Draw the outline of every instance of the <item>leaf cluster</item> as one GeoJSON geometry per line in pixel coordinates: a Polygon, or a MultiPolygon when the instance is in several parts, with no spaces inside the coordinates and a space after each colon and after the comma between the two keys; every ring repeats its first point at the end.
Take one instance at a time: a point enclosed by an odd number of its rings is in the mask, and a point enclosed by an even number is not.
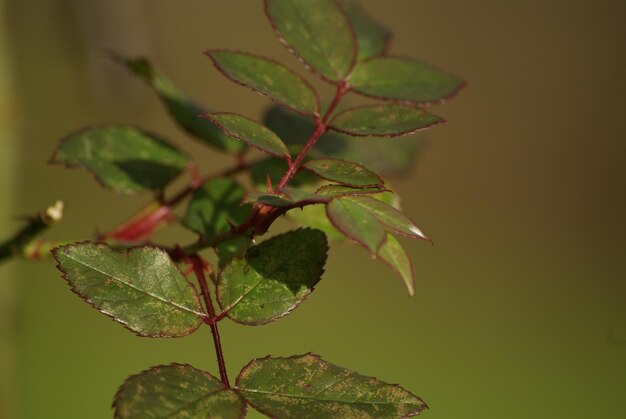
{"type": "Polygon", "coordinates": [[[388,180],[405,172],[414,159],[417,143],[411,135],[445,122],[427,107],[453,97],[464,84],[459,78],[414,59],[390,55],[391,32],[370,17],[356,0],[264,0],[265,12],[280,41],[315,75],[336,87],[336,94],[324,109],[318,91],[301,75],[275,60],[244,52],[219,49],[206,52],[220,74],[272,100],[262,122],[230,111],[212,112],[187,96],[145,58],[113,57],[148,84],[183,131],[213,149],[233,157],[235,167],[201,176],[201,164],[160,136],[142,128],[124,125],[105,125],[83,128],[62,139],[51,161],[70,167],[81,167],[93,174],[101,185],[119,194],[154,193],[157,200],[137,215],[93,241],[73,243],[58,247],[52,252],[64,277],[78,296],[137,335],[149,337],[183,337],[204,324],[212,327],[221,379],[187,365],[175,364],[154,367],[129,378],[120,388],[113,401],[116,418],[167,417],[244,417],[248,405],[271,417],[409,417],[427,408],[421,399],[402,388],[334,365],[313,354],[255,359],[242,369],[233,387],[227,380],[217,324],[226,318],[243,325],[264,325],[291,313],[314,291],[324,272],[330,242],[346,240],[364,248],[372,258],[388,264],[401,279],[410,296],[414,294],[413,266],[397,237],[430,240],[420,227],[402,212],[388,180]],[[153,243],[152,236],[157,229],[177,223],[195,233],[199,240],[187,246],[153,243]],[[275,220],[285,215],[301,227],[257,242],[268,231],[275,220]],[[350,92],[373,99],[364,105],[339,109],[340,101],[350,92]],[[186,171],[192,176],[187,188],[168,195],[169,183],[186,171]],[[204,249],[213,250],[212,262],[207,261],[204,249]],[[179,216],[174,211],[181,203],[186,206],[179,216]]]}

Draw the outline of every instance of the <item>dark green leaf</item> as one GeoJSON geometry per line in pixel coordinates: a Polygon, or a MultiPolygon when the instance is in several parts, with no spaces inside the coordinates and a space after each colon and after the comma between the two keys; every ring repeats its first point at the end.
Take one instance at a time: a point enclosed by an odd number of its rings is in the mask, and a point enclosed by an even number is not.
{"type": "Polygon", "coordinates": [[[351,196],[340,199],[343,201],[349,201],[374,215],[377,219],[391,230],[412,238],[430,240],[430,239],[414,222],[399,210],[379,200],[366,196],[351,196]]]}
{"type": "Polygon", "coordinates": [[[362,59],[386,53],[392,38],[392,33],[385,27],[381,25],[369,16],[358,0],[340,0],[339,3],[346,13],[354,28],[358,39],[358,58],[362,59]]]}
{"type": "Polygon", "coordinates": [[[254,408],[271,417],[308,419],[325,418],[361,419],[366,418],[400,418],[415,416],[427,408],[426,402],[398,385],[389,384],[372,377],[365,376],[322,360],[318,355],[310,354],[286,358],[268,357],[254,360],[242,369],[237,379],[237,387],[244,397],[254,408]]]}
{"type": "Polygon", "coordinates": [[[226,133],[230,137],[243,141],[256,148],[271,155],[279,157],[289,157],[288,151],[285,145],[282,141],[274,132],[262,125],[246,117],[233,113],[222,112],[205,115],[206,118],[226,133]]]}
{"type": "Polygon", "coordinates": [[[117,60],[128,67],[132,72],[145,80],[152,88],[166,107],[173,118],[181,128],[196,138],[210,145],[227,152],[239,152],[245,148],[245,144],[232,139],[206,120],[202,119],[201,116],[210,112],[189,98],[183,93],[168,79],[154,68],[146,58],[128,58],[117,56],[117,60]]]}
{"type": "Polygon", "coordinates": [[[265,0],[266,12],[274,29],[283,42],[308,66],[314,71],[330,81],[339,81],[344,79],[350,72],[354,66],[357,54],[357,41],[350,23],[344,13],[333,0],[265,0]]]}
{"type": "Polygon", "coordinates": [[[202,322],[203,313],[195,290],[164,250],[148,246],[132,248],[126,252],[115,252],[108,245],[85,242],[59,247],[53,250],[53,254],[58,263],[57,268],[61,270],[74,292],[101,312],[111,317],[138,335],[152,337],[180,337],[193,332],[202,322]]]}
{"type": "Polygon", "coordinates": [[[376,255],[386,239],[386,233],[383,225],[373,213],[369,209],[355,203],[347,199],[342,198],[331,201],[326,207],[327,215],[333,226],[350,239],[362,245],[369,250],[373,257],[376,255]]]}
{"type": "Polygon", "coordinates": [[[228,317],[239,323],[253,325],[264,324],[280,318],[295,309],[312,291],[321,278],[326,260],[328,247],[326,237],[321,231],[309,229],[300,229],[273,237],[256,246],[249,248],[244,258],[233,259],[220,274],[217,289],[217,296],[221,307],[228,312],[228,317]]]}
{"type": "Polygon", "coordinates": [[[182,152],[155,135],[132,127],[111,125],[87,128],[69,135],[62,139],[52,158],[52,162],[72,167],[82,167],[94,174],[101,184],[119,193],[128,194],[140,191],[161,189],[181,173],[187,167],[188,159],[182,152]]]}
{"type": "Polygon", "coordinates": [[[357,187],[368,187],[382,185],[383,181],[378,175],[361,165],[349,161],[338,159],[317,159],[306,162],[303,166],[306,169],[310,170],[322,178],[327,180],[337,182],[346,185],[357,187]]]}
{"type": "Polygon", "coordinates": [[[228,388],[220,381],[207,372],[199,370],[188,365],[175,364],[164,366],[156,366],[128,378],[116,393],[113,404],[116,419],[169,418],[173,419],[200,418],[240,419],[246,416],[246,405],[241,395],[237,392],[228,388]]]}
{"type": "MultiPolygon", "coordinates": [[[[375,138],[367,139],[352,137],[331,130],[321,137],[311,151],[310,156],[339,158],[357,162],[384,176],[394,177],[406,175],[409,170],[414,167],[414,161],[421,143],[416,136],[400,138],[384,138],[379,141],[375,138]]],[[[313,123],[309,119],[275,106],[270,108],[266,114],[264,122],[283,139],[294,154],[300,150],[315,128],[313,123]]],[[[299,175],[309,173],[303,170],[299,175]]]]}
{"type": "Polygon", "coordinates": [[[371,97],[394,100],[406,101],[420,104],[441,102],[452,97],[464,86],[464,82],[455,76],[443,72],[429,65],[406,58],[396,57],[377,57],[359,63],[350,77],[350,83],[354,91],[371,97]]]}
{"type": "Polygon", "coordinates": [[[319,112],[319,100],[317,94],[311,85],[299,75],[281,64],[268,59],[250,54],[225,50],[213,50],[206,52],[212,60],[219,71],[232,80],[256,91],[287,107],[305,114],[313,114],[319,112]]]}
{"type": "Polygon", "coordinates": [[[348,186],[342,185],[337,185],[331,184],[321,186],[316,192],[316,194],[323,195],[331,197],[339,197],[351,195],[362,195],[377,194],[389,191],[382,186],[369,187],[363,188],[356,188],[348,186]]]}
{"type": "Polygon", "coordinates": [[[441,117],[426,113],[423,109],[406,105],[389,104],[385,105],[371,105],[349,109],[336,115],[330,123],[330,128],[353,136],[399,136],[411,134],[445,122],[441,117]]]}
{"type": "Polygon", "coordinates": [[[388,233],[386,242],[384,243],[379,252],[379,257],[390,267],[394,270],[403,281],[410,296],[414,295],[414,282],[413,267],[411,261],[402,247],[395,237],[388,233]]]}
{"type": "Polygon", "coordinates": [[[237,236],[229,240],[220,243],[215,249],[218,259],[219,269],[223,268],[232,258],[243,256],[245,252],[252,244],[252,239],[246,235],[237,236]]]}
{"type": "Polygon", "coordinates": [[[186,213],[182,221],[183,225],[206,237],[211,238],[230,229],[230,223],[238,225],[244,222],[249,216],[251,212],[251,206],[241,204],[245,193],[244,189],[236,182],[226,178],[219,178],[207,182],[200,188],[194,191],[186,213]]]}

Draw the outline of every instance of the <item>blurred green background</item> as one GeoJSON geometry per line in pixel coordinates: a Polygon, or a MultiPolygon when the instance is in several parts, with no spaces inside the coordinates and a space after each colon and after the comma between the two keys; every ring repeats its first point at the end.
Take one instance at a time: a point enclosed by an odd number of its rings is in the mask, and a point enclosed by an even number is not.
{"type": "MultiPolygon", "coordinates": [[[[370,261],[365,252],[355,247],[334,246],[324,279],[312,297],[289,317],[264,327],[244,327],[225,321],[221,329],[231,376],[252,357],[317,352],[332,362],[408,387],[431,405],[427,417],[444,419],[471,418],[624,418],[626,395],[626,211],[625,139],[623,132],[626,61],[626,3],[622,0],[467,1],[364,0],[369,12],[395,31],[393,52],[418,57],[467,78],[470,86],[455,100],[435,110],[451,122],[430,132],[418,165],[409,178],[396,183],[404,208],[434,239],[436,245],[404,241],[417,271],[416,297],[408,298],[399,280],[382,264],[370,261]]],[[[157,130],[194,153],[206,173],[229,162],[187,138],[171,123],[147,87],[106,60],[103,49],[149,56],[186,91],[216,110],[236,110],[259,117],[267,100],[220,77],[202,51],[215,47],[234,48],[272,56],[299,70],[296,60],[276,41],[257,0],[208,1],[204,0],[2,0],[0,12],[0,238],[17,229],[15,216],[36,211],[61,197],[67,203],[66,220],[49,235],[56,238],[89,238],[96,228],[107,229],[150,200],[149,196],[119,198],[97,186],[88,174],[45,165],[59,137],[82,125],[99,122],[130,122],[157,130]]],[[[208,327],[185,339],[157,340],[136,337],[74,297],[51,263],[13,262],[0,266],[0,418],[109,418],[111,397],[124,377],[153,365],[178,361],[216,372],[208,327]]]]}

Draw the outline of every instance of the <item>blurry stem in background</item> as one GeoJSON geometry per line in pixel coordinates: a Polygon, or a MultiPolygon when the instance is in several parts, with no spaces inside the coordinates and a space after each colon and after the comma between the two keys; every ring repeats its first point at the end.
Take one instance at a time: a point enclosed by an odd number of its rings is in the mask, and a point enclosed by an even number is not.
{"type": "Polygon", "coordinates": [[[60,222],[63,216],[63,211],[64,205],[62,201],[57,201],[56,203],[42,211],[38,214],[28,218],[28,224],[21,229],[11,238],[0,244],[0,261],[8,258],[12,256],[20,256],[32,259],[36,259],[39,253],[37,249],[37,237],[50,227],[60,222]]]}

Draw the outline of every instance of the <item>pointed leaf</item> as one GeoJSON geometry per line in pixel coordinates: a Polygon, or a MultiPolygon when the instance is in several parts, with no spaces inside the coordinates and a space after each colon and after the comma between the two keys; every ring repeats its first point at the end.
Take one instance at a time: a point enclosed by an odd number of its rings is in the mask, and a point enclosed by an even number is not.
{"type": "Polygon", "coordinates": [[[403,281],[410,296],[414,296],[414,279],[412,263],[404,250],[396,238],[388,233],[386,243],[380,248],[379,255],[380,259],[393,269],[403,281]]]}
{"type": "Polygon", "coordinates": [[[345,14],[333,0],[265,0],[265,9],[270,21],[281,41],[309,67],[324,78],[330,81],[339,81],[344,79],[351,71],[355,64],[357,53],[357,43],[353,28],[345,14]]]}
{"type": "Polygon", "coordinates": [[[354,28],[358,39],[358,58],[361,59],[384,54],[388,49],[391,42],[392,34],[387,28],[381,25],[369,16],[361,4],[359,0],[340,0],[339,4],[346,13],[354,28]]]}
{"type": "Polygon", "coordinates": [[[429,114],[420,108],[404,105],[389,104],[385,105],[371,105],[349,109],[338,114],[334,117],[330,124],[331,129],[353,136],[399,136],[411,134],[445,122],[442,118],[435,115],[429,114]]]}
{"type": "Polygon", "coordinates": [[[338,185],[330,184],[321,186],[316,192],[316,194],[321,195],[332,197],[339,197],[351,195],[364,195],[377,194],[389,191],[382,186],[378,186],[361,188],[357,188],[344,185],[338,185]]]}
{"type": "Polygon", "coordinates": [[[376,216],[372,214],[370,210],[347,199],[342,198],[331,201],[327,206],[327,215],[333,226],[350,239],[364,246],[374,257],[380,248],[386,240],[386,233],[384,227],[380,222],[376,216]]]}
{"type": "MultiPolygon", "coordinates": [[[[267,190],[267,182],[268,176],[274,186],[278,183],[288,169],[288,164],[286,160],[281,158],[270,157],[255,164],[251,167],[250,172],[251,181],[259,190],[263,191],[267,190]]],[[[299,171],[289,184],[296,187],[317,182],[318,178],[312,173],[308,171],[299,171]]]]}
{"type": "Polygon", "coordinates": [[[243,223],[249,216],[252,209],[250,205],[241,205],[245,190],[236,182],[226,178],[220,178],[209,181],[193,192],[186,214],[183,219],[182,224],[207,238],[211,238],[230,229],[231,224],[237,225],[243,223]]]}
{"type": "Polygon", "coordinates": [[[244,418],[246,414],[246,405],[241,395],[237,392],[228,388],[220,381],[207,372],[199,370],[188,365],[175,364],[164,366],[156,366],[128,378],[116,393],[113,403],[116,419],[161,418],[181,419],[186,418],[210,418],[237,419],[244,418]]]}
{"type": "Polygon", "coordinates": [[[410,59],[398,57],[376,57],[360,63],[355,69],[350,78],[350,83],[354,91],[371,97],[417,103],[434,103],[441,102],[454,96],[464,86],[464,82],[455,76],[443,72],[432,66],[410,59]]]}
{"type": "MultiPolygon", "coordinates": [[[[360,163],[375,172],[384,176],[395,177],[406,175],[414,166],[421,139],[416,136],[405,137],[401,139],[393,138],[385,138],[378,142],[376,137],[364,142],[362,138],[351,137],[334,131],[328,131],[317,142],[311,151],[310,156],[339,158],[360,163]]],[[[314,124],[307,118],[276,106],[272,106],[267,112],[264,119],[264,123],[281,137],[294,154],[300,150],[315,128],[314,124]]],[[[310,174],[305,170],[298,174],[310,174]]]]}
{"type": "Polygon", "coordinates": [[[196,103],[179,90],[174,84],[156,69],[152,65],[147,59],[141,57],[137,58],[129,58],[118,56],[114,57],[132,72],[143,79],[152,88],[179,126],[189,134],[207,144],[215,147],[223,151],[236,153],[245,149],[245,144],[228,137],[220,130],[200,116],[209,113],[207,109],[196,103]]]}
{"type": "Polygon", "coordinates": [[[73,291],[87,302],[140,336],[157,337],[180,337],[195,331],[202,322],[203,313],[195,290],[163,249],[148,246],[133,248],[124,253],[116,252],[106,245],[86,242],[58,247],[52,251],[60,269],[73,291]]]}
{"type": "Polygon", "coordinates": [[[253,325],[265,324],[286,315],[296,308],[312,291],[321,278],[326,260],[328,247],[325,235],[320,230],[300,229],[276,236],[248,249],[244,258],[233,259],[220,274],[217,287],[217,295],[220,306],[228,312],[228,317],[239,323],[253,325]]]}
{"type": "Polygon", "coordinates": [[[188,158],[180,151],[157,136],[133,127],[109,125],[87,128],[73,133],[62,139],[51,160],[53,163],[62,164],[68,167],[82,167],[91,172],[102,185],[122,194],[131,194],[140,191],[161,189],[180,174],[188,165],[188,158]]]}
{"type": "Polygon", "coordinates": [[[220,72],[235,82],[251,88],[261,94],[287,107],[304,114],[313,114],[319,112],[319,100],[316,92],[308,82],[296,73],[281,64],[269,59],[250,54],[235,51],[221,50],[211,50],[206,53],[220,72]]]}
{"type": "Polygon", "coordinates": [[[412,238],[430,240],[430,239],[414,222],[399,210],[379,200],[365,196],[352,196],[343,198],[342,200],[351,202],[372,214],[382,223],[390,229],[396,232],[412,238]]]}
{"type": "Polygon", "coordinates": [[[383,181],[378,175],[361,165],[349,161],[338,159],[317,159],[306,162],[303,167],[313,172],[320,177],[324,179],[355,187],[368,187],[382,185],[383,181]]]}
{"type": "Polygon", "coordinates": [[[312,354],[290,357],[268,357],[254,360],[242,369],[237,379],[237,388],[254,408],[271,417],[316,418],[342,418],[346,419],[367,418],[401,418],[415,416],[427,408],[426,404],[418,397],[398,385],[389,384],[372,377],[365,376],[322,360],[319,356],[312,354]]]}
{"type": "Polygon", "coordinates": [[[244,116],[233,113],[222,112],[220,113],[214,113],[203,116],[210,121],[226,133],[230,137],[243,141],[256,148],[271,155],[279,157],[289,157],[288,151],[285,145],[282,141],[274,132],[262,125],[244,116]]]}

